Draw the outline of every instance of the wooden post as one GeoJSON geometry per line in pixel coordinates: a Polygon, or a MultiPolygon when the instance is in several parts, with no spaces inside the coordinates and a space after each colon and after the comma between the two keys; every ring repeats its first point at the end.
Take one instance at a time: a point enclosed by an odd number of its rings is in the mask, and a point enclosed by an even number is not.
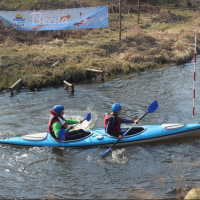
{"type": "Polygon", "coordinates": [[[103,73],[103,70],[99,70],[91,69],[86,69],[89,71],[101,73],[103,73]]]}
{"type": "Polygon", "coordinates": [[[74,85],[69,83],[68,82],[64,80],[65,81],[63,81],[65,85],[64,89],[68,89],[68,86],[71,87],[71,93],[74,93],[74,85]]]}
{"type": "Polygon", "coordinates": [[[138,0],[138,24],[139,26],[139,22],[140,10],[140,0],[138,0]]]}
{"type": "Polygon", "coordinates": [[[104,70],[101,75],[101,81],[104,81],[104,70]]]}
{"type": "Polygon", "coordinates": [[[88,69],[86,70],[89,71],[97,73],[101,73],[101,80],[104,81],[104,71],[102,70],[88,69]]]}
{"type": "Polygon", "coordinates": [[[121,0],[119,0],[119,39],[121,42],[121,0]]]}
{"type": "Polygon", "coordinates": [[[59,66],[59,61],[55,62],[55,63],[51,65],[51,67],[58,66],[59,66]]]}
{"type": "Polygon", "coordinates": [[[21,78],[16,82],[9,88],[11,92],[11,95],[13,95],[13,90],[15,87],[16,86],[23,80],[21,78]]]}

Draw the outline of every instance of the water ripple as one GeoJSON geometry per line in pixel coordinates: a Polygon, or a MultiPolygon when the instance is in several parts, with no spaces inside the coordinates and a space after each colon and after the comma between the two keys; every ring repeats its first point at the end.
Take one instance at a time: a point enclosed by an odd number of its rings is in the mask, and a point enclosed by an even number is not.
{"type": "MultiPolygon", "coordinates": [[[[199,175],[200,155],[200,139],[185,140],[163,143],[136,145],[120,148],[115,148],[103,161],[98,158],[105,152],[105,148],[97,148],[84,149],[39,147],[28,148],[1,147],[0,166],[0,198],[55,198],[118,199],[122,198],[131,199],[151,199],[176,198],[181,196],[192,187],[198,187],[200,183],[199,175]]],[[[92,84],[84,83],[75,85],[75,92],[73,96],[62,88],[50,88],[31,92],[24,89],[12,97],[7,91],[0,92],[0,118],[1,124],[0,137],[9,137],[46,131],[49,117],[49,111],[56,104],[62,104],[65,108],[65,117],[73,119],[83,119],[91,111],[93,120],[86,122],[76,128],[98,128],[103,127],[103,121],[105,114],[110,112],[111,105],[116,102],[120,103],[123,107],[121,117],[129,119],[135,119],[140,117],[146,112],[149,105],[156,99],[160,105],[155,113],[147,115],[139,124],[157,124],[174,122],[195,123],[200,120],[200,98],[195,99],[195,117],[192,119],[193,74],[193,63],[188,63],[181,66],[172,66],[129,75],[116,77],[103,83],[95,80],[92,84]]],[[[200,85],[197,80],[196,87],[198,97],[200,85]]]]}

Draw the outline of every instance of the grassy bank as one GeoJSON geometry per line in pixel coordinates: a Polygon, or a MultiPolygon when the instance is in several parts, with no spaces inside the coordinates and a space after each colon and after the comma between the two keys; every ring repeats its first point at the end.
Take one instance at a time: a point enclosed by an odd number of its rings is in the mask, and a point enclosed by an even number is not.
{"type": "Polygon", "coordinates": [[[30,89],[62,85],[64,80],[73,83],[92,79],[93,75],[87,73],[87,68],[100,69],[105,71],[105,77],[121,73],[125,74],[143,71],[152,68],[159,67],[163,64],[168,63],[173,63],[180,64],[188,62],[193,58],[194,50],[194,37],[197,33],[197,45],[200,40],[199,35],[200,31],[198,30],[199,22],[199,11],[192,9],[170,9],[161,8],[159,12],[147,13],[141,12],[139,26],[137,23],[137,14],[125,13],[122,14],[122,38],[119,42],[118,17],[118,13],[109,13],[109,28],[86,30],[51,31],[33,32],[26,33],[22,32],[18,32],[9,27],[6,31],[1,24],[0,59],[0,90],[7,88],[20,78],[22,78],[22,85],[30,89]],[[58,66],[51,66],[56,62],[60,61],[58,66]]]}

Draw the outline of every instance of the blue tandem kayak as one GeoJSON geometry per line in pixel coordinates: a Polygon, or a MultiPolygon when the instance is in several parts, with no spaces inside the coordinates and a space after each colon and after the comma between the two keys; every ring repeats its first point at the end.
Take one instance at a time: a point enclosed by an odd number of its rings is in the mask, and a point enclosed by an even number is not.
{"type": "MultiPolygon", "coordinates": [[[[200,137],[200,124],[190,124],[174,123],[170,123],[172,124],[152,125],[136,126],[131,129],[128,134],[124,136],[124,138],[117,143],[117,146],[143,143],[152,142],[168,141],[173,139],[188,138],[193,138],[200,137]]],[[[82,147],[105,146],[110,146],[116,142],[117,138],[110,136],[106,134],[103,128],[97,129],[89,129],[90,134],[87,137],[72,141],[58,141],[54,140],[48,132],[39,133],[26,135],[18,137],[0,139],[0,144],[4,145],[27,146],[25,147],[35,146],[42,147],[46,146],[59,147],[82,147]]]]}

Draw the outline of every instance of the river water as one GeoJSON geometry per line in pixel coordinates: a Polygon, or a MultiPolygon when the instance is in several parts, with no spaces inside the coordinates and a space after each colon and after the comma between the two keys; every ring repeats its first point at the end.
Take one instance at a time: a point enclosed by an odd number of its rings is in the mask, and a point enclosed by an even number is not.
{"type": "MultiPolygon", "coordinates": [[[[82,149],[42,147],[20,148],[1,146],[0,163],[0,198],[58,198],[99,199],[124,199],[133,198],[137,199],[174,198],[179,198],[193,187],[200,187],[199,167],[200,163],[200,139],[186,139],[179,141],[174,141],[150,144],[134,145],[121,148],[115,148],[103,161],[98,158],[108,149],[101,147],[82,149]]],[[[103,82],[97,79],[90,83],[86,82],[75,85],[75,91],[73,95],[62,87],[56,88],[48,88],[31,92],[25,88],[13,96],[4,91],[0,93],[0,120],[1,124],[0,137],[10,137],[46,131],[49,117],[49,111],[55,104],[62,104],[65,108],[65,118],[82,119],[90,112],[92,113],[92,121],[81,124],[78,128],[103,128],[103,120],[105,113],[110,112],[111,105],[116,102],[120,103],[123,107],[121,117],[128,119],[137,119],[147,112],[147,108],[154,100],[158,101],[159,107],[154,113],[146,115],[139,124],[158,124],[174,122],[195,123],[200,121],[200,92],[199,71],[197,67],[195,109],[195,118],[192,117],[193,97],[193,73],[194,69],[193,62],[178,66],[165,66],[161,68],[125,76],[119,76],[107,79],[103,82]]]]}

